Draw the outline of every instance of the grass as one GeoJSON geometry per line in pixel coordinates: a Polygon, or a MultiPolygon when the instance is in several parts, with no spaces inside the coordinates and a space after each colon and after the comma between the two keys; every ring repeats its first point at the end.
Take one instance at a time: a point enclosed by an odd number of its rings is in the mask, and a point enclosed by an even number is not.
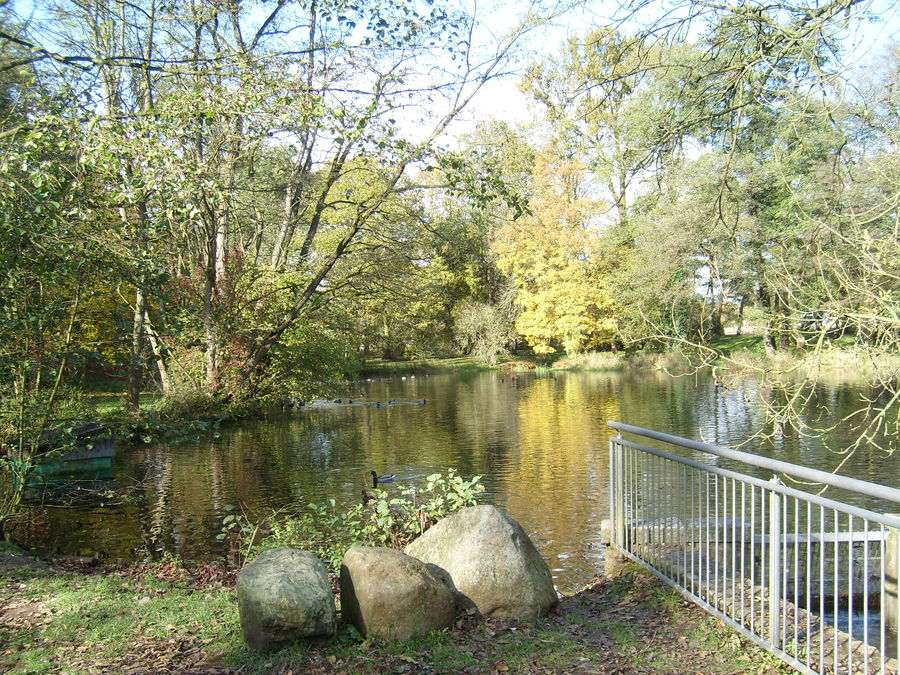
{"type": "Polygon", "coordinates": [[[728,360],[721,360],[716,364],[736,375],[748,373],[766,373],[772,377],[797,380],[803,378],[816,382],[849,383],[892,379],[900,369],[900,355],[893,353],[879,353],[849,344],[844,340],[818,348],[778,350],[771,356],[765,353],[762,337],[757,335],[723,336],[712,345],[728,360]]]}
{"type": "MultiPolygon", "coordinates": [[[[766,355],[762,335],[730,335],[720,337],[709,345],[722,355],[713,365],[734,375],[766,373],[773,377],[808,378],[813,381],[858,382],[892,378],[900,369],[900,354],[877,354],[845,345],[831,345],[819,351],[779,350],[773,355],[766,355]]],[[[588,371],[662,370],[674,374],[691,372],[699,361],[693,364],[684,356],[675,352],[653,353],[594,352],[560,358],[553,363],[553,369],[588,371]]]]}
{"type": "Polygon", "coordinates": [[[582,354],[562,357],[553,364],[553,369],[580,371],[603,372],[618,372],[628,370],[663,370],[671,372],[682,372],[689,369],[690,365],[685,357],[675,352],[652,353],[642,352],[631,353],[619,352],[589,352],[582,354]]]}
{"type": "MultiPolygon", "coordinates": [[[[87,400],[94,409],[98,415],[106,416],[125,412],[125,403],[123,394],[110,393],[96,393],[85,396],[87,400]]],[[[140,396],[140,407],[144,410],[157,410],[164,398],[158,393],[142,393],[140,396]]]]}
{"type": "Polygon", "coordinates": [[[0,538],[0,555],[9,555],[28,556],[28,554],[14,543],[0,538]]]}
{"type": "Polygon", "coordinates": [[[760,356],[764,355],[763,339],[761,335],[728,335],[722,336],[713,341],[710,346],[718,351],[725,356],[730,356],[738,352],[746,352],[760,356]]]}
{"type": "Polygon", "coordinates": [[[530,354],[502,355],[498,357],[496,366],[490,366],[470,356],[461,357],[425,359],[399,362],[380,360],[371,360],[367,362],[363,372],[389,375],[410,372],[438,372],[442,370],[465,371],[477,371],[498,368],[514,372],[532,371],[538,374],[545,374],[553,370],[608,371],[620,371],[629,368],[650,368],[659,369],[683,363],[678,357],[666,354],[628,354],[621,352],[590,352],[588,353],[568,356],[559,353],[541,356],[530,354]]]}
{"type": "Polygon", "coordinates": [[[490,365],[471,356],[423,358],[404,361],[393,361],[381,359],[373,359],[367,360],[362,370],[363,375],[393,375],[409,373],[430,373],[444,371],[480,371],[501,368],[517,371],[522,371],[538,369],[547,369],[561,355],[552,355],[540,358],[533,355],[499,355],[495,366],[490,365]]]}
{"type": "Polygon", "coordinates": [[[410,373],[422,373],[437,372],[443,370],[484,370],[492,367],[470,356],[448,357],[421,358],[397,361],[382,359],[368,359],[362,367],[361,374],[366,375],[377,374],[382,375],[392,375],[410,373]]]}
{"type": "MultiPolygon", "coordinates": [[[[772,357],[765,354],[762,336],[757,334],[721,336],[708,345],[724,357],[715,363],[719,368],[725,368],[736,375],[755,372],[782,373],[794,373],[817,380],[828,380],[837,377],[857,381],[880,373],[889,376],[900,368],[900,355],[881,355],[874,359],[870,352],[854,349],[851,345],[836,343],[820,351],[779,350],[772,357]]],[[[499,357],[497,367],[517,372],[532,371],[545,374],[551,370],[563,370],[597,372],[617,372],[629,370],[655,370],[678,374],[692,371],[696,364],[676,351],[656,353],[641,352],[591,352],[568,356],[563,354],[537,355],[512,355],[499,357]]],[[[367,362],[366,371],[389,374],[412,371],[469,370],[483,370],[491,367],[470,357],[456,357],[397,362],[379,360],[367,362]]]]}
{"type": "Polygon", "coordinates": [[[622,353],[612,352],[590,352],[588,353],[563,357],[554,363],[554,368],[568,370],[603,371],[622,371],[628,366],[628,357],[622,353]]]}
{"type": "Polygon", "coordinates": [[[635,566],[614,580],[600,580],[562,602],[558,610],[533,624],[462,619],[455,628],[405,642],[384,642],[359,636],[353,627],[343,625],[332,640],[311,644],[299,643],[271,653],[257,653],[243,644],[233,588],[195,583],[198,577],[172,572],[172,566],[146,567],[138,570],[85,574],[55,570],[38,570],[0,565],[0,673],[55,673],[120,672],[132,669],[154,672],[331,673],[415,672],[424,668],[436,673],[575,672],[593,665],[619,672],[760,672],[759,663],[770,673],[774,662],[762,652],[635,566]]]}
{"type": "MultiPolygon", "coordinates": [[[[0,670],[31,673],[54,672],[65,666],[75,672],[99,669],[116,670],[126,665],[132,655],[144,645],[159,644],[185,645],[202,644],[207,653],[224,654],[233,651],[238,640],[239,630],[232,594],[216,589],[198,593],[184,586],[160,581],[150,576],[136,581],[113,575],[83,575],[22,569],[4,574],[8,588],[0,594],[7,619],[10,607],[20,611],[11,613],[20,620],[0,622],[0,642],[8,646],[0,657],[0,670]]],[[[163,661],[181,660],[183,654],[157,654],[163,661]]]]}

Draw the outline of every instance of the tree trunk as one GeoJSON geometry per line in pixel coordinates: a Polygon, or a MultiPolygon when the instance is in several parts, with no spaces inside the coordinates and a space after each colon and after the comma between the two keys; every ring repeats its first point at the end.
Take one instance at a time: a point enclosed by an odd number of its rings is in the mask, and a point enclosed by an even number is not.
{"type": "Polygon", "coordinates": [[[213,310],[216,281],[216,271],[218,264],[217,238],[214,234],[208,241],[208,251],[204,292],[204,328],[206,345],[205,364],[205,378],[207,390],[214,392],[218,385],[217,354],[217,342],[213,310]]]}
{"type": "Polygon", "coordinates": [[[770,357],[774,356],[776,352],[775,342],[771,332],[771,321],[767,320],[765,324],[763,338],[763,342],[766,355],[770,357]]]}
{"type": "Polygon", "coordinates": [[[765,308],[766,311],[770,312],[770,316],[766,319],[763,336],[763,342],[766,355],[770,357],[774,356],[776,349],[774,338],[772,334],[773,321],[771,317],[772,307],[772,303],[768,289],[761,281],[758,288],[758,294],[760,307],[765,308]]]}
{"type": "Polygon", "coordinates": [[[170,390],[170,384],[168,371],[164,356],[160,347],[160,341],[158,335],[150,323],[148,314],[145,309],[144,319],[144,323],[151,348],[156,364],[159,377],[160,390],[164,395],[170,390]]]}
{"type": "Polygon", "coordinates": [[[143,290],[139,287],[135,293],[135,305],[133,314],[128,379],[127,399],[126,403],[129,410],[136,411],[140,409],[140,395],[142,387],[142,357],[141,352],[142,338],[144,331],[144,319],[146,311],[146,302],[143,290]]]}
{"type": "Polygon", "coordinates": [[[218,254],[214,260],[215,280],[217,282],[225,277],[226,254],[228,242],[228,231],[229,227],[228,220],[228,210],[226,206],[223,211],[219,213],[216,220],[215,243],[215,249],[218,254]]]}

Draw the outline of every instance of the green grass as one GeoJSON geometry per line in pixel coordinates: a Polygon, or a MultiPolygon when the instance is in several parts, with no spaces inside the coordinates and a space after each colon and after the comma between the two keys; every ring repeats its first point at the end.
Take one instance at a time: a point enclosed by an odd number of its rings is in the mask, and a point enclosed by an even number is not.
{"type": "Polygon", "coordinates": [[[506,368],[518,371],[523,371],[536,368],[541,369],[547,369],[553,367],[553,363],[564,356],[560,354],[541,356],[515,354],[517,355],[498,355],[496,366],[492,366],[479,360],[472,356],[442,357],[432,357],[401,361],[397,361],[381,359],[370,359],[365,362],[362,370],[363,374],[369,375],[373,374],[390,375],[409,373],[452,371],[476,371],[489,370],[497,368],[506,368]]]}
{"type": "MultiPolygon", "coordinates": [[[[123,394],[111,393],[96,393],[87,395],[87,400],[97,413],[98,415],[107,416],[125,411],[125,402],[123,394]]],[[[140,396],[140,407],[144,410],[157,410],[164,398],[159,393],[142,393],[140,396]]]]}
{"type": "Polygon", "coordinates": [[[563,357],[556,361],[553,366],[556,369],[594,371],[622,371],[628,366],[628,358],[625,354],[610,352],[590,352],[587,353],[563,357]]]}
{"type": "Polygon", "coordinates": [[[507,665],[513,673],[523,670],[532,665],[543,668],[564,669],[571,663],[574,657],[583,650],[583,645],[575,641],[571,635],[555,630],[540,629],[536,631],[524,630],[510,630],[499,635],[492,641],[495,648],[492,658],[507,665]]]}
{"type": "Polygon", "coordinates": [[[241,647],[237,612],[232,592],[217,589],[197,592],[149,577],[138,582],[117,576],[88,576],[64,573],[51,574],[26,570],[18,570],[1,574],[0,579],[16,587],[16,603],[34,608],[40,621],[25,629],[11,630],[6,626],[0,627],[0,639],[8,648],[0,654],[0,670],[14,672],[43,672],[71,664],[76,671],[78,662],[111,664],[122,663],[142,640],[163,641],[190,636],[190,642],[203,644],[208,652],[225,655],[241,647]]]}
{"type": "Polygon", "coordinates": [[[492,367],[469,356],[461,357],[446,357],[424,358],[398,361],[382,359],[368,359],[363,366],[361,371],[363,375],[393,375],[409,373],[422,373],[435,372],[443,370],[484,370],[492,367]]]}
{"type": "Polygon", "coordinates": [[[739,635],[727,626],[711,616],[707,616],[685,632],[691,648],[703,653],[716,654],[716,667],[715,672],[726,673],[742,672],[787,675],[796,671],[779,658],[768,652],[755,647],[747,648],[739,635]]]}
{"type": "Polygon", "coordinates": [[[726,356],[730,356],[738,352],[744,351],[756,355],[764,355],[763,338],[759,335],[728,335],[722,336],[712,342],[710,346],[726,356]]]}
{"type": "Polygon", "coordinates": [[[455,673],[466,670],[523,672],[572,672],[592,663],[620,671],[630,670],[712,672],[789,672],[773,659],[633,565],[623,576],[596,584],[563,601],[558,611],[533,623],[465,620],[464,626],[400,643],[361,637],[352,626],[342,625],[334,639],[311,643],[298,643],[270,653],[255,652],[243,643],[234,589],[205,588],[168,571],[163,582],[155,576],[161,567],[148,567],[146,574],[81,574],[0,567],[0,672],[17,673],[69,672],[121,672],[129,669],[212,672],[222,668],[238,668],[242,673],[301,672],[331,673],[414,672],[426,667],[437,673],[455,673]],[[10,610],[24,610],[15,620],[9,620],[10,610]]]}
{"type": "Polygon", "coordinates": [[[12,542],[0,538],[0,555],[20,555],[27,556],[28,554],[22,549],[12,542]]]}

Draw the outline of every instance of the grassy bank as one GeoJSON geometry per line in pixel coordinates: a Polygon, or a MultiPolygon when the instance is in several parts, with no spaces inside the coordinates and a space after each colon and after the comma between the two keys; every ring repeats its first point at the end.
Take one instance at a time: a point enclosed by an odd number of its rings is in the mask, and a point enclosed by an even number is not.
{"type": "Polygon", "coordinates": [[[555,355],[540,357],[529,354],[522,355],[504,355],[498,356],[496,365],[490,365],[471,356],[451,357],[438,357],[399,361],[393,361],[381,359],[370,359],[364,364],[362,372],[364,376],[377,375],[385,376],[412,373],[432,373],[444,371],[462,372],[471,371],[482,371],[499,369],[522,370],[529,370],[537,368],[548,368],[561,356],[555,355]]]}
{"type": "Polygon", "coordinates": [[[443,371],[469,371],[488,370],[493,367],[470,356],[463,356],[459,357],[431,357],[405,360],[369,359],[362,365],[361,376],[380,375],[390,375],[428,373],[443,371]]]}
{"type": "Polygon", "coordinates": [[[761,336],[731,336],[714,345],[724,357],[717,364],[735,374],[764,371],[775,376],[783,374],[790,377],[800,377],[815,380],[856,382],[879,379],[890,380],[900,371],[900,354],[888,353],[879,353],[875,350],[867,350],[853,346],[828,346],[820,349],[796,350],[782,350],[769,357],[765,352],[761,336]]]}
{"type": "Polygon", "coordinates": [[[831,346],[821,349],[795,350],[780,350],[770,356],[765,353],[762,336],[756,335],[736,336],[724,336],[707,346],[718,355],[716,359],[711,351],[699,352],[690,357],[675,351],[658,353],[638,352],[593,352],[534,362],[539,367],[547,367],[557,370],[605,372],[619,372],[629,370],[660,370],[676,374],[690,371],[705,361],[707,365],[715,365],[719,373],[729,373],[734,376],[765,373],[767,377],[806,378],[815,381],[839,381],[858,382],[880,378],[889,379],[900,371],[900,354],[882,354],[847,346],[831,346]]]}
{"type": "Polygon", "coordinates": [[[84,572],[36,563],[0,553],[0,645],[0,671],[11,673],[165,672],[242,673],[382,673],[427,672],[445,673],[648,672],[695,673],[770,672],[783,669],[767,655],[635,567],[614,580],[596,579],[583,590],[562,600],[558,610],[532,625],[505,622],[461,620],[454,629],[407,642],[389,643],[363,638],[345,625],[334,640],[312,646],[298,645],[261,656],[243,645],[232,583],[234,574],[215,566],[187,571],[173,564],[84,572]]]}
{"type": "Polygon", "coordinates": [[[682,355],[675,353],[647,353],[641,352],[635,353],[613,352],[591,352],[583,354],[563,357],[553,364],[553,369],[564,370],[602,372],[618,372],[632,369],[637,370],[667,370],[677,372],[682,371],[689,367],[689,362],[682,355]]]}

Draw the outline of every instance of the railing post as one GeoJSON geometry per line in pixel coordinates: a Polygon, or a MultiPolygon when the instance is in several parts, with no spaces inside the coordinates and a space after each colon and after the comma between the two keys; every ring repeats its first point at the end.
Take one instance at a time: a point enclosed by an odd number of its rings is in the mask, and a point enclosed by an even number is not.
{"type": "MultiPolygon", "coordinates": [[[[782,569],[781,554],[782,548],[781,533],[782,529],[781,496],[777,491],[771,490],[769,496],[769,526],[768,530],[769,548],[769,567],[768,571],[769,587],[769,611],[770,641],[773,646],[781,648],[781,628],[780,624],[781,610],[781,587],[782,569]]],[[[782,482],[775,475],[770,482],[777,486],[782,482]]]]}
{"type": "Polygon", "coordinates": [[[611,442],[614,461],[613,482],[614,480],[613,502],[614,506],[613,535],[615,544],[621,549],[625,549],[625,518],[624,475],[624,450],[622,445],[612,438],[611,442]]]}
{"type": "MultiPolygon", "coordinates": [[[[898,587],[900,583],[897,578],[900,573],[900,531],[896,528],[887,528],[887,538],[885,546],[884,586],[885,596],[885,602],[884,613],[888,629],[895,633],[900,633],[900,599],[898,599],[898,587]]],[[[900,514],[890,514],[899,518],[900,514]]]]}
{"type": "Polygon", "coordinates": [[[621,552],[625,546],[625,509],[624,488],[623,447],[616,441],[622,437],[610,438],[610,457],[609,461],[610,487],[610,524],[609,533],[610,545],[606,547],[605,560],[605,575],[611,578],[617,576],[623,568],[625,559],[621,552]]]}

